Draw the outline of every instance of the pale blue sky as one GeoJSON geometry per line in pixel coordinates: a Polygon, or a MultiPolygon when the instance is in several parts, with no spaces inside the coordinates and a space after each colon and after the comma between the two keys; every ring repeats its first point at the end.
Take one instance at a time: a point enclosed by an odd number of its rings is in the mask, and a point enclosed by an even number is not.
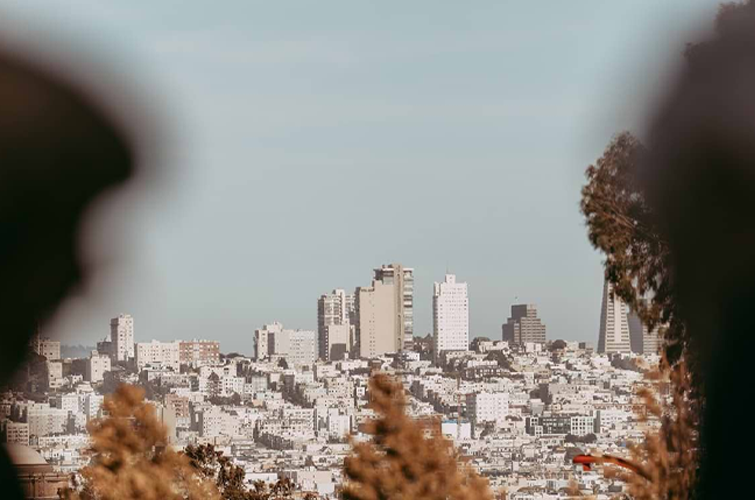
{"type": "Polygon", "coordinates": [[[275,319],[292,328],[316,328],[316,297],[331,289],[369,285],[372,268],[395,260],[416,269],[416,334],[431,332],[431,282],[442,279],[447,267],[470,286],[471,334],[498,338],[513,299],[536,303],[552,337],[596,342],[602,281],[601,256],[590,248],[578,206],[584,168],[596,158],[613,134],[623,129],[642,130],[648,103],[666,74],[658,70],[668,61],[677,61],[692,27],[709,24],[718,2],[707,0],[427,2],[335,2],[37,1],[0,1],[0,26],[9,40],[40,40],[40,34],[71,40],[154,92],[153,107],[165,116],[173,141],[161,164],[166,175],[148,192],[112,200],[87,226],[86,239],[94,244],[89,256],[103,268],[89,287],[67,302],[47,331],[67,341],[92,343],[108,334],[108,318],[125,311],[134,315],[137,340],[199,337],[221,340],[221,350],[252,353],[252,330],[275,319]],[[116,253],[117,266],[101,262],[116,253]]]}

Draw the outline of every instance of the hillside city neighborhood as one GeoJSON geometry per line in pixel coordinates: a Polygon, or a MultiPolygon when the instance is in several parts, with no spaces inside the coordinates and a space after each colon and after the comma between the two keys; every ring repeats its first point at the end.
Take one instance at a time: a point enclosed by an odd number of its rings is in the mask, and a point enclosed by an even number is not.
{"type": "Polygon", "coordinates": [[[170,442],[179,450],[189,444],[211,443],[245,469],[247,484],[289,478],[300,491],[335,498],[342,483],[343,461],[350,451],[350,440],[365,440],[361,425],[375,415],[367,408],[369,374],[380,371],[399,377],[405,388],[410,416],[437,418],[442,433],[454,442],[462,457],[489,480],[492,491],[507,490],[509,500],[564,499],[571,484],[597,498],[611,498],[622,491],[622,481],[605,477],[601,468],[586,470],[571,463],[574,455],[591,452],[627,456],[629,443],[642,441],[644,433],[659,422],[643,418],[645,405],[636,391],[646,383],[644,373],[659,363],[659,331],[648,331],[606,283],[604,287],[596,345],[550,338],[534,304],[513,304],[498,336],[470,338],[468,286],[451,273],[433,285],[433,333],[425,337],[414,336],[414,269],[393,263],[375,269],[371,285],[349,292],[338,288],[317,298],[317,330],[299,330],[274,321],[249,333],[249,356],[236,353],[224,354],[218,341],[181,339],[169,342],[140,338],[137,318],[122,313],[109,321],[110,335],[84,357],[63,357],[60,342],[37,334],[32,341],[29,363],[0,397],[2,435],[23,482],[45,482],[52,491],[67,484],[71,475],[89,462],[87,423],[102,415],[103,398],[122,383],[141,385],[168,430],[170,442]]]}

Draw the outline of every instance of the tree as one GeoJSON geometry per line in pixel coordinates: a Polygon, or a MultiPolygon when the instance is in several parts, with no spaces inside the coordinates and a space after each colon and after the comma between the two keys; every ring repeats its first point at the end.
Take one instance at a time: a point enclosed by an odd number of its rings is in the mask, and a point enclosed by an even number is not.
{"type": "Polygon", "coordinates": [[[472,341],[470,345],[470,350],[475,351],[477,351],[481,342],[489,342],[491,339],[487,337],[477,337],[472,340],[472,341]]]}
{"type": "Polygon", "coordinates": [[[145,402],[143,389],[128,385],[121,385],[113,394],[106,397],[103,404],[103,411],[109,416],[94,421],[88,426],[92,441],[90,452],[92,456],[91,463],[81,470],[82,481],[61,493],[61,497],[68,500],[219,500],[219,493],[212,483],[207,481],[191,466],[187,457],[168,448],[166,428],[158,420],[153,406],[145,402]]]}
{"type": "Polygon", "coordinates": [[[434,499],[441,498],[450,500],[467,499],[487,500],[493,499],[486,480],[478,475],[467,466],[459,464],[457,454],[449,440],[441,436],[437,425],[430,427],[412,419],[404,413],[405,401],[402,384],[383,374],[376,374],[370,381],[371,407],[378,413],[379,417],[366,425],[365,431],[373,436],[370,442],[353,443],[353,452],[344,462],[344,472],[348,480],[342,492],[344,500],[391,499],[434,499]]]}
{"type": "Polygon", "coordinates": [[[207,479],[214,482],[223,500],[244,500],[250,497],[244,482],[245,473],[244,469],[234,464],[230,458],[225,456],[221,451],[216,451],[213,445],[206,444],[197,446],[191,445],[187,446],[183,453],[189,459],[191,466],[198,470],[207,479]]]}
{"type": "Polygon", "coordinates": [[[657,228],[655,219],[637,175],[638,166],[646,152],[644,146],[630,132],[622,132],[610,142],[600,159],[586,170],[587,184],[583,187],[580,207],[585,219],[591,244],[604,253],[605,279],[613,285],[613,291],[637,313],[648,328],[652,329],[659,325],[665,325],[664,336],[667,357],[672,363],[678,360],[686,343],[685,330],[679,317],[672,285],[670,256],[667,243],[657,228]]]}
{"type": "MultiPolygon", "coordinates": [[[[222,451],[216,450],[214,446],[209,444],[195,446],[191,445],[187,446],[183,453],[189,460],[192,467],[197,470],[202,477],[216,486],[223,500],[288,500],[293,498],[297,487],[289,477],[283,477],[270,486],[264,481],[254,481],[252,489],[248,489],[244,483],[245,473],[243,468],[234,464],[231,458],[224,455],[222,451]]],[[[305,498],[315,500],[319,497],[313,493],[306,493],[305,498]]]]}
{"type": "Polygon", "coordinates": [[[511,359],[506,356],[501,350],[492,350],[485,356],[485,360],[492,360],[497,362],[499,367],[509,370],[511,370],[511,359]]]}
{"type": "Polygon", "coordinates": [[[559,350],[566,348],[567,345],[565,341],[561,339],[559,339],[552,342],[549,347],[550,351],[554,351],[559,350]]]}

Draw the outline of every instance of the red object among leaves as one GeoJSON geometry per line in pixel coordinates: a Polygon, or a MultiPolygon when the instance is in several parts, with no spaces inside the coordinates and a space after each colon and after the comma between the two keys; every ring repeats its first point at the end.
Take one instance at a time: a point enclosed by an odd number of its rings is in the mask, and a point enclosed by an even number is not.
{"type": "Polygon", "coordinates": [[[610,463],[625,468],[642,477],[650,481],[649,475],[639,466],[622,458],[606,455],[602,456],[582,455],[578,455],[573,458],[573,463],[582,465],[584,471],[590,471],[593,464],[601,464],[610,463]]]}

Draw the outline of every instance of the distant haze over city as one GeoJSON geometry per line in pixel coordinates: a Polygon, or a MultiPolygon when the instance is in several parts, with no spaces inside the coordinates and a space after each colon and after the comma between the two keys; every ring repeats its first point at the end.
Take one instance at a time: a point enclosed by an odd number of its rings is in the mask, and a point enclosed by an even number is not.
{"type": "Polygon", "coordinates": [[[471,10],[467,4],[420,4],[395,5],[342,3],[337,9],[299,3],[295,11],[272,2],[182,6],[178,16],[174,4],[104,4],[91,0],[72,10],[67,1],[49,1],[43,10],[19,0],[2,2],[4,36],[30,42],[39,36],[74,38],[84,52],[108,49],[108,63],[149,93],[173,140],[147,183],[137,181],[129,194],[102,201],[105,210],[88,220],[81,241],[97,274],[90,284],[67,301],[43,332],[68,344],[93,345],[109,335],[109,320],[123,313],[133,316],[136,341],[203,338],[219,340],[222,352],[253,353],[253,330],[276,320],[291,328],[316,330],[318,297],[333,290],[370,286],[374,267],[396,262],[414,268],[414,336],[431,334],[433,284],[449,272],[468,285],[470,337],[500,338],[512,304],[535,304],[549,338],[597,342],[603,284],[601,256],[590,247],[578,206],[585,167],[595,160],[614,133],[626,129],[642,132],[646,109],[636,103],[650,102],[658,81],[639,78],[680,57],[688,31],[714,15],[718,0],[555,2],[547,6],[530,2],[489,2],[471,10]]]}

